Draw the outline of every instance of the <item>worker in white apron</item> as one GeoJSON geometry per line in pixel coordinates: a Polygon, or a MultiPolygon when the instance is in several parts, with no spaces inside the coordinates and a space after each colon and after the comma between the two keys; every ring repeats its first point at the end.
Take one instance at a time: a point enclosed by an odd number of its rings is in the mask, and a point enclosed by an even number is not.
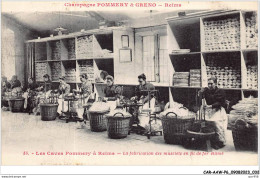
{"type": "Polygon", "coordinates": [[[212,77],[213,78],[208,79],[208,87],[199,91],[199,96],[206,99],[206,103],[203,107],[202,111],[206,121],[213,121],[211,122],[210,122],[215,129],[216,135],[215,133],[215,137],[212,137],[211,142],[212,147],[216,149],[218,149],[224,147],[226,143],[226,138],[227,126],[228,120],[226,112],[224,108],[226,107],[226,102],[225,95],[224,91],[218,88],[217,85],[217,79],[212,77]]]}
{"type": "MultiPolygon", "coordinates": [[[[149,120],[150,120],[148,111],[150,111],[150,113],[154,113],[155,111],[155,102],[156,104],[155,93],[152,91],[156,89],[155,88],[153,84],[149,83],[146,82],[146,78],[145,74],[142,74],[138,76],[138,80],[139,84],[136,88],[135,91],[135,96],[130,99],[133,100],[137,100],[138,102],[143,104],[143,107],[140,107],[139,113],[140,113],[138,117],[139,121],[139,126],[143,127],[144,129],[148,131],[150,126],[149,125],[149,120]],[[150,90],[150,96],[147,95],[149,95],[148,90],[150,90]]],[[[152,130],[156,130],[160,129],[161,125],[160,121],[157,122],[152,124],[152,130]]]]}
{"type": "Polygon", "coordinates": [[[58,100],[58,104],[59,104],[57,112],[61,115],[62,112],[60,111],[67,112],[68,110],[68,102],[64,101],[64,97],[69,94],[70,94],[70,85],[65,82],[65,77],[60,77],[59,80],[60,84],[58,90],[58,91],[60,95],[58,100]]]}
{"type": "MultiPolygon", "coordinates": [[[[91,99],[93,91],[92,83],[88,81],[88,77],[87,74],[82,74],[80,77],[81,83],[82,81],[80,88],[80,95],[82,96],[80,96],[78,101],[73,102],[75,107],[76,108],[74,108],[77,113],[77,114],[79,118],[83,118],[84,110],[83,105],[86,104],[87,104],[88,100],[91,99]]],[[[74,91],[76,91],[75,89],[74,91]]]]}

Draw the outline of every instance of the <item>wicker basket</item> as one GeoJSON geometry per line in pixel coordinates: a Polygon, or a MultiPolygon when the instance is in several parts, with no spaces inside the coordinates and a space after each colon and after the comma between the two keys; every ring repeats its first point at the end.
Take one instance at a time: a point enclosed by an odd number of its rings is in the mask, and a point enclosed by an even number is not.
{"type": "Polygon", "coordinates": [[[41,120],[46,121],[48,121],[55,120],[57,115],[58,104],[46,104],[42,103],[41,105],[40,103],[40,110],[41,120]]]}
{"type": "Polygon", "coordinates": [[[106,131],[107,129],[107,121],[105,115],[110,111],[96,112],[90,111],[89,114],[90,125],[91,131],[95,132],[99,132],[106,131]]]}
{"type": "Polygon", "coordinates": [[[234,145],[236,150],[247,151],[257,151],[258,149],[258,132],[257,128],[253,128],[249,129],[249,128],[240,129],[236,128],[232,128],[232,133],[234,145]]]}
{"type": "Polygon", "coordinates": [[[11,112],[22,112],[24,107],[24,100],[26,99],[22,98],[11,98],[8,100],[9,106],[9,108],[11,112]]]}
{"type": "Polygon", "coordinates": [[[118,139],[127,137],[127,136],[129,132],[129,124],[131,116],[130,114],[128,115],[124,115],[123,113],[119,112],[116,113],[112,115],[106,115],[107,117],[107,130],[108,136],[109,138],[118,139]]]}
{"type": "Polygon", "coordinates": [[[182,144],[182,142],[186,135],[187,130],[191,127],[195,119],[195,117],[191,116],[190,118],[188,117],[182,119],[178,119],[176,114],[173,112],[169,112],[165,115],[166,116],[161,118],[163,127],[164,139],[167,144],[182,144]],[[168,117],[169,113],[170,114],[174,114],[176,118],[168,117]]]}

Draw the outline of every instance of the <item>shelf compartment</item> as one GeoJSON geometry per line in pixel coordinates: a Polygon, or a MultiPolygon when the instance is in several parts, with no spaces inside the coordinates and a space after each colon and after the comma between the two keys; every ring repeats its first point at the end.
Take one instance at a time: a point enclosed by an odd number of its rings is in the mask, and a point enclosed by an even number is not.
{"type": "Polygon", "coordinates": [[[94,67],[93,60],[81,60],[83,61],[78,61],[79,73],[79,75],[86,74],[87,74],[88,78],[88,79],[92,84],[95,80],[94,71],[94,67]]]}
{"type": "Polygon", "coordinates": [[[52,81],[58,81],[62,74],[61,69],[61,62],[50,62],[49,64],[50,68],[51,78],[52,81]]]}
{"type": "Polygon", "coordinates": [[[258,88],[258,55],[257,51],[252,51],[250,52],[245,52],[243,53],[244,65],[243,65],[245,72],[245,77],[242,79],[246,80],[243,82],[243,88],[248,89],[253,89],[257,90],[258,88]]]}
{"type": "Polygon", "coordinates": [[[190,52],[188,53],[171,53],[168,55],[173,56],[187,55],[194,55],[202,53],[200,52],[190,52]]]}
{"type": "Polygon", "coordinates": [[[170,58],[175,72],[189,72],[191,68],[192,69],[201,69],[201,58],[200,53],[196,53],[198,54],[190,55],[170,55],[170,58]]]}
{"type": "Polygon", "coordinates": [[[65,81],[68,82],[76,82],[76,61],[62,61],[63,67],[64,67],[64,71],[65,81]]]}
{"type": "Polygon", "coordinates": [[[76,58],[79,59],[93,58],[93,39],[94,35],[84,35],[86,36],[81,36],[76,38],[76,58]]]}
{"type": "Polygon", "coordinates": [[[47,63],[35,63],[35,77],[36,81],[43,81],[43,77],[46,73],[47,75],[47,63]]]}
{"type": "Polygon", "coordinates": [[[113,58],[113,35],[112,33],[110,34],[95,34],[93,38],[93,42],[94,48],[93,46],[94,51],[93,52],[94,58],[113,58]]]}
{"type": "Polygon", "coordinates": [[[95,59],[94,62],[98,70],[102,70],[107,71],[109,75],[114,76],[114,63],[113,59],[109,58],[111,59],[95,59]]]}
{"type": "Polygon", "coordinates": [[[214,53],[204,54],[203,57],[205,61],[206,67],[207,78],[214,77],[216,77],[218,82],[218,87],[221,88],[227,88],[225,89],[232,88],[241,88],[241,57],[240,52],[234,52],[230,53],[214,53]]]}
{"type": "Polygon", "coordinates": [[[170,21],[167,23],[169,24],[168,29],[168,38],[169,38],[171,42],[168,47],[169,53],[172,53],[172,50],[185,49],[190,49],[190,52],[199,52],[201,51],[200,40],[200,19],[198,18],[192,18],[190,19],[185,19],[170,21]]]}
{"type": "Polygon", "coordinates": [[[199,53],[197,53],[193,55],[170,55],[170,58],[173,65],[174,71],[172,84],[175,86],[178,86],[187,87],[191,85],[193,86],[200,87],[201,85],[201,73],[199,79],[199,83],[195,82],[194,84],[194,77],[197,77],[198,77],[197,73],[196,76],[194,75],[194,71],[202,70],[201,69],[201,54],[199,53]],[[190,78],[190,71],[192,74],[192,78],[190,78]]]}
{"type": "Polygon", "coordinates": [[[59,40],[55,40],[57,41],[48,41],[47,44],[47,59],[48,61],[53,60],[59,60],[57,61],[61,60],[61,41],[59,40]]]}
{"type": "Polygon", "coordinates": [[[183,104],[184,106],[185,107],[192,111],[196,112],[197,111],[197,106],[200,106],[200,101],[197,100],[197,105],[196,104],[196,98],[197,94],[200,89],[201,88],[197,88],[187,87],[188,88],[180,87],[171,87],[171,93],[173,101],[183,104]]]}
{"type": "Polygon", "coordinates": [[[252,11],[253,12],[248,12],[242,13],[244,21],[245,33],[245,48],[248,49],[257,49],[258,47],[258,25],[257,21],[258,21],[257,17],[257,13],[252,11]]]}
{"type": "Polygon", "coordinates": [[[253,98],[258,98],[258,91],[256,90],[243,90],[243,98],[247,98],[251,96],[255,97],[253,98]]]}
{"type": "Polygon", "coordinates": [[[203,37],[202,42],[203,40],[203,44],[202,51],[218,51],[233,50],[237,50],[241,49],[240,24],[240,15],[237,11],[237,13],[234,13],[216,16],[210,17],[202,18],[203,37]]]}
{"type": "Polygon", "coordinates": [[[62,50],[61,56],[61,60],[76,60],[75,47],[75,38],[71,38],[69,39],[65,39],[61,40],[61,52],[62,50]]]}
{"type": "Polygon", "coordinates": [[[35,61],[46,61],[47,59],[47,47],[46,42],[38,42],[40,43],[35,43],[35,61]]]}

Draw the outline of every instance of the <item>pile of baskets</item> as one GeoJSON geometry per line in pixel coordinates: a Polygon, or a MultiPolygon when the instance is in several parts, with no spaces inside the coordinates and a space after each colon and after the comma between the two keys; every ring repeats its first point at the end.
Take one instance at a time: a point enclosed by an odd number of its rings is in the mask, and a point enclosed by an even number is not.
{"type": "Polygon", "coordinates": [[[97,102],[93,104],[89,110],[90,129],[94,132],[100,132],[107,131],[108,135],[109,138],[118,139],[127,137],[128,136],[130,127],[129,128],[130,122],[130,118],[131,120],[132,115],[126,112],[121,109],[117,109],[113,111],[110,112],[109,109],[105,103],[101,102],[97,102]]]}

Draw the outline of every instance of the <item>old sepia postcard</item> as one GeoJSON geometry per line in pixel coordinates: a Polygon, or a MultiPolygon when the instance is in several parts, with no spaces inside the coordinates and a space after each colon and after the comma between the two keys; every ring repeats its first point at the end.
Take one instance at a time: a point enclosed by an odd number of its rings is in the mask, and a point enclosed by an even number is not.
{"type": "MultiPolygon", "coordinates": [[[[258,2],[212,1],[205,2],[187,1],[71,1],[2,1],[1,22],[1,166],[51,166],[56,165],[77,166],[242,166],[258,166],[258,161],[258,10],[258,2]]],[[[246,174],[259,174],[258,170],[246,174]]],[[[221,174],[236,174],[228,171],[221,174]]]]}

